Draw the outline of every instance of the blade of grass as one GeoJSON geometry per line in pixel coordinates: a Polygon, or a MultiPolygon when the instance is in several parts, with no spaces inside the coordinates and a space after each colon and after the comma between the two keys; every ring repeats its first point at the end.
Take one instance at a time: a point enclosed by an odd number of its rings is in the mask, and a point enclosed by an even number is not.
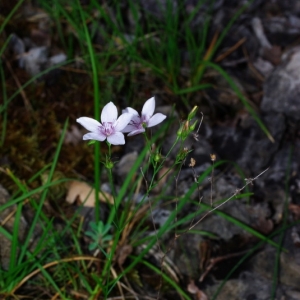
{"type": "MultiPolygon", "coordinates": [[[[260,233],[252,228],[246,224],[227,214],[221,211],[217,210],[216,210],[213,212],[220,216],[226,220],[239,227],[258,238],[259,239],[271,245],[277,249],[282,249],[279,243],[277,243],[271,240],[266,236],[260,233]]],[[[211,210],[211,206],[204,203],[201,204],[206,208],[207,211],[211,210]]],[[[221,203],[227,200],[223,200],[219,202],[221,203]]],[[[287,249],[284,249],[284,251],[287,251],[287,249]]]]}
{"type": "Polygon", "coordinates": [[[0,27],[0,34],[1,34],[7,24],[18,9],[24,1],[25,0],[19,0],[17,3],[9,13],[4,20],[0,27]]]}
{"type": "MultiPolygon", "coordinates": [[[[20,248],[25,251],[28,256],[31,260],[30,263],[30,267],[35,266],[36,264],[37,267],[46,278],[52,285],[61,296],[60,290],[53,279],[50,275],[42,266],[37,260],[36,262],[36,257],[32,256],[32,254],[22,245],[20,245],[20,248]]],[[[19,284],[18,282],[22,282],[22,277],[18,277],[14,276],[13,277],[9,277],[6,284],[2,287],[3,291],[8,292],[10,295],[14,294],[15,290],[17,289],[19,284]]],[[[13,240],[13,236],[2,227],[0,227],[0,233],[8,239],[12,241],[13,240]]],[[[17,264],[16,268],[20,267],[19,268],[19,269],[24,270],[23,266],[18,266],[17,264]]],[[[11,269],[10,272],[12,272],[11,269]]],[[[63,299],[65,299],[64,296],[63,299]]],[[[1,273],[1,268],[0,271],[1,273]]]]}
{"type": "MultiPolygon", "coordinates": [[[[30,227],[28,231],[27,236],[24,242],[24,248],[25,250],[28,246],[32,235],[41,214],[42,209],[44,202],[45,202],[48,190],[49,189],[45,188],[44,189],[40,198],[40,202],[37,208],[36,213],[33,219],[30,227]]],[[[68,123],[68,119],[64,125],[60,139],[58,143],[51,168],[49,172],[49,175],[47,179],[46,184],[50,184],[55,170],[60,152],[64,138],[68,123]]],[[[20,256],[19,260],[23,260],[24,257],[26,253],[26,251],[22,250],[20,254],[20,256]]]]}
{"type": "MultiPolygon", "coordinates": [[[[80,13],[83,29],[84,34],[88,49],[88,52],[90,60],[92,71],[93,84],[94,92],[94,116],[96,120],[100,120],[100,96],[98,72],[98,66],[94,50],[91,39],[85,20],[84,14],[79,0],[77,0],[78,9],[80,13]]],[[[95,160],[94,164],[95,190],[95,216],[96,222],[99,221],[100,217],[99,193],[100,187],[100,143],[95,143],[94,160],[95,160]]]]}
{"type": "MultiPolygon", "coordinates": [[[[159,275],[170,285],[179,293],[179,295],[185,299],[190,300],[192,299],[181,289],[179,285],[177,285],[175,281],[170,278],[163,272],[158,268],[151,264],[147,261],[146,260],[142,260],[139,262],[143,264],[147,267],[159,275]]],[[[136,257],[132,256],[133,259],[136,257]]]]}
{"type": "Polygon", "coordinates": [[[248,102],[246,98],[243,95],[237,86],[226,71],[220,67],[220,66],[210,62],[205,62],[205,65],[209,66],[213,68],[219,72],[229,84],[241,101],[245,107],[249,112],[251,115],[255,120],[261,129],[266,135],[273,144],[275,141],[273,137],[267,128],[261,120],[257,114],[248,102]]]}
{"type": "Polygon", "coordinates": [[[11,253],[10,260],[9,269],[13,269],[16,263],[18,250],[19,243],[18,238],[19,240],[19,231],[20,225],[22,226],[21,222],[22,214],[23,202],[20,202],[17,206],[17,211],[16,211],[14,223],[13,228],[13,232],[11,248],[11,253]]]}
{"type": "MultiPolygon", "coordinates": [[[[6,105],[7,101],[7,95],[5,78],[3,68],[3,66],[0,62],[0,75],[2,86],[2,93],[4,105],[6,105]]],[[[3,145],[5,140],[7,124],[7,112],[5,109],[2,114],[3,116],[2,126],[1,139],[0,144],[2,148],[3,145]]],[[[0,56],[1,58],[1,54],[0,56]]]]}
{"type": "MultiPolygon", "coordinates": [[[[265,241],[260,241],[252,248],[240,259],[226,276],[222,282],[213,296],[212,299],[213,300],[217,299],[217,298],[221,291],[224,286],[230,277],[240,266],[240,265],[256,251],[261,247],[264,245],[265,241]]],[[[274,238],[274,237],[282,232],[285,232],[287,229],[292,227],[298,224],[300,224],[300,221],[296,221],[298,222],[294,222],[285,227],[283,227],[278,230],[277,230],[270,235],[269,238],[270,239],[274,238]]]]}
{"type": "Polygon", "coordinates": [[[11,199],[6,203],[0,206],[0,212],[1,212],[7,208],[24,200],[32,196],[40,193],[44,191],[44,190],[54,186],[58,184],[64,183],[68,181],[70,181],[70,179],[61,179],[49,183],[45,183],[44,185],[37,188],[31,191],[27,191],[29,192],[26,194],[24,194],[15,199],[11,199]]]}
{"type": "Polygon", "coordinates": [[[205,72],[206,66],[205,62],[209,62],[212,58],[229,31],[232,26],[237,19],[246,9],[254,0],[250,0],[240,8],[234,15],[230,20],[226,26],[222,31],[220,35],[213,45],[213,47],[206,54],[205,61],[200,65],[199,66],[195,76],[192,81],[192,82],[197,83],[200,81],[203,76],[204,72],[205,72]]]}
{"type": "Polygon", "coordinates": [[[10,35],[9,36],[6,40],[2,46],[2,48],[0,50],[0,58],[1,58],[10,41],[12,37],[12,34],[10,35]]]}
{"type": "Polygon", "coordinates": [[[55,65],[45,70],[34,76],[24,84],[11,96],[7,99],[6,103],[0,105],[0,113],[7,109],[8,104],[24,89],[32,83],[34,83],[37,79],[46,74],[50,71],[58,68],[65,65],[70,63],[74,61],[74,59],[55,65]]]}
{"type": "Polygon", "coordinates": [[[210,88],[214,86],[211,84],[201,84],[199,85],[193,86],[188,88],[180,89],[177,91],[175,91],[175,94],[180,95],[184,94],[191,93],[204,89],[210,88]]]}

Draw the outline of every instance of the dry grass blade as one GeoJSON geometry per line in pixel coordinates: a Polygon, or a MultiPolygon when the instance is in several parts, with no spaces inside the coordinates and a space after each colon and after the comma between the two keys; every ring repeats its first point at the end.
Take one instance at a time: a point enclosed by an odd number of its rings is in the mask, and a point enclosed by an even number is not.
{"type": "Polygon", "coordinates": [[[127,221],[128,220],[130,220],[131,221],[127,223],[123,231],[122,232],[122,236],[120,241],[119,244],[122,245],[126,242],[127,238],[130,234],[135,225],[136,224],[142,219],[149,210],[149,204],[146,204],[143,206],[136,212],[131,211],[128,215],[127,221]]]}
{"type": "MultiPolygon", "coordinates": [[[[24,89],[22,89],[22,86],[19,80],[13,71],[13,70],[10,64],[6,59],[5,61],[6,65],[12,76],[16,83],[24,102],[25,109],[31,112],[33,112],[33,109],[31,104],[24,91],[24,89]]],[[[34,116],[35,118],[35,114],[31,114],[34,116]]]]}
{"type": "Polygon", "coordinates": [[[249,250],[244,250],[246,251],[243,251],[236,253],[229,254],[215,258],[213,258],[209,260],[209,264],[202,275],[201,276],[199,280],[199,282],[202,282],[207,275],[214,266],[219,262],[235,257],[240,256],[247,253],[248,251],[249,250]]]}
{"type": "MultiPolygon", "coordinates": [[[[121,299],[124,300],[125,300],[125,298],[122,287],[120,280],[118,280],[117,283],[118,288],[121,295],[121,299]]],[[[110,269],[114,279],[117,279],[118,276],[114,268],[112,266],[110,269]]]]}
{"type": "Polygon", "coordinates": [[[86,256],[79,256],[75,257],[67,258],[56,261],[51,262],[32,272],[22,279],[12,290],[9,295],[9,296],[13,296],[16,291],[17,290],[26,282],[31,278],[37,274],[41,272],[41,269],[46,269],[64,262],[80,261],[84,260],[89,261],[96,261],[100,262],[100,259],[94,257],[86,256]]]}
{"type": "Polygon", "coordinates": [[[190,231],[192,229],[198,224],[205,218],[214,211],[216,210],[225,204],[238,194],[248,186],[248,185],[253,183],[253,181],[254,181],[267,171],[270,169],[268,168],[266,169],[258,175],[256,177],[247,179],[246,184],[241,188],[237,189],[233,195],[227,199],[222,203],[215,207],[209,211],[203,216],[195,223],[193,225],[188,228],[186,232],[190,231]]]}
{"type": "Polygon", "coordinates": [[[239,47],[246,41],[246,38],[245,37],[240,40],[234,45],[228,49],[227,50],[227,51],[219,55],[215,60],[215,62],[219,62],[226,58],[229,55],[239,47]]]}

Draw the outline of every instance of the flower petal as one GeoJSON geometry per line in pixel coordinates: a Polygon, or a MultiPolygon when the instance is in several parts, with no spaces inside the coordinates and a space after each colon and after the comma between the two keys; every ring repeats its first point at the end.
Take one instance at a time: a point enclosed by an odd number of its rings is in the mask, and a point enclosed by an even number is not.
{"type": "Polygon", "coordinates": [[[119,132],[123,130],[128,124],[131,121],[132,115],[131,113],[123,113],[125,114],[120,115],[114,127],[116,132],[119,132]]]}
{"type": "Polygon", "coordinates": [[[124,134],[120,132],[115,132],[115,133],[107,137],[107,140],[110,144],[115,145],[121,145],[125,144],[125,141],[124,134]]]}
{"type": "Polygon", "coordinates": [[[133,115],[139,115],[137,111],[134,109],[130,107],[125,108],[127,109],[122,110],[122,113],[131,113],[133,115]]]}
{"type": "Polygon", "coordinates": [[[98,127],[102,125],[96,120],[88,117],[81,117],[76,120],[79,124],[80,124],[85,128],[90,131],[95,132],[97,132],[98,127]]]}
{"type": "Polygon", "coordinates": [[[117,107],[111,102],[110,102],[104,106],[101,115],[101,122],[112,122],[112,123],[116,121],[118,116],[118,114],[117,107]]]}
{"type": "Polygon", "coordinates": [[[130,132],[136,130],[137,130],[137,126],[131,125],[130,124],[128,125],[123,129],[120,131],[124,133],[130,132]]]}
{"type": "Polygon", "coordinates": [[[148,120],[153,114],[155,109],[155,98],[153,97],[149,99],[145,102],[145,103],[142,110],[142,117],[147,117],[144,119],[148,120]]]}
{"type": "Polygon", "coordinates": [[[166,116],[161,113],[156,113],[155,115],[151,117],[147,124],[147,127],[152,127],[162,122],[166,117],[166,116]]]}
{"type": "Polygon", "coordinates": [[[104,141],[106,138],[106,136],[100,133],[91,132],[89,133],[88,133],[83,136],[83,140],[93,140],[104,141]]]}
{"type": "Polygon", "coordinates": [[[135,130],[129,133],[128,136],[131,136],[139,134],[146,131],[145,130],[144,128],[140,128],[140,129],[135,130]]]}

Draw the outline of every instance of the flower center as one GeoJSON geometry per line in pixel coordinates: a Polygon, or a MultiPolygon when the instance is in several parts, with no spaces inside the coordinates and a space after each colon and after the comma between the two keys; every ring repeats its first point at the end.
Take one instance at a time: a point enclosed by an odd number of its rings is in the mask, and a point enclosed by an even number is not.
{"type": "Polygon", "coordinates": [[[147,126],[148,121],[146,117],[145,116],[139,117],[135,116],[137,117],[135,117],[131,120],[129,124],[136,127],[138,129],[146,128],[147,126]]]}
{"type": "Polygon", "coordinates": [[[111,122],[102,122],[104,123],[100,126],[99,127],[100,132],[106,136],[109,136],[115,132],[115,130],[113,126],[113,123],[111,122]]]}

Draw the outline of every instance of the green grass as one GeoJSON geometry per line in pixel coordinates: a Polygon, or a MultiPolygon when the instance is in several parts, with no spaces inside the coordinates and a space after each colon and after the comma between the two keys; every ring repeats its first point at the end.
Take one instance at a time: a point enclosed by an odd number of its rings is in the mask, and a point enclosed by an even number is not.
{"type": "MultiPolygon", "coordinates": [[[[183,150],[184,142],[178,137],[168,153],[164,153],[161,160],[157,162],[147,158],[150,148],[144,147],[114,198],[114,204],[110,207],[107,224],[113,228],[111,245],[101,249],[103,255],[99,258],[87,255],[82,240],[84,233],[77,213],[70,219],[64,216],[65,228],[60,232],[55,232],[54,219],[46,215],[43,208],[52,187],[65,184],[70,178],[54,179],[54,173],[60,161],[64,135],[68,126],[68,121],[61,125],[62,132],[54,155],[48,163],[30,178],[20,178],[12,170],[5,170],[17,190],[8,202],[0,208],[0,212],[16,204],[15,222],[11,233],[0,227],[0,232],[12,242],[11,251],[12,256],[8,271],[0,270],[0,294],[13,297],[26,290],[26,286],[35,287],[42,286],[52,295],[56,294],[62,299],[70,299],[69,290],[86,293],[89,299],[106,298],[118,294],[119,282],[125,283],[126,277],[132,275],[136,266],[142,264],[161,276],[164,285],[176,290],[183,299],[190,299],[183,287],[176,283],[157,266],[146,261],[144,257],[159,241],[162,249],[169,250],[160,241],[166,234],[175,230],[181,235],[187,232],[213,237],[212,233],[191,229],[187,225],[208,213],[214,213],[258,238],[263,243],[267,243],[281,250],[281,245],[234,218],[218,210],[211,211],[211,207],[205,204],[199,206],[192,196],[198,188],[211,174],[213,167],[207,169],[192,185],[185,195],[174,195],[177,200],[177,209],[173,210],[166,223],[158,229],[155,235],[143,237],[148,228],[146,223],[150,213],[145,213],[139,224],[130,232],[126,242],[136,247],[142,243],[146,246],[140,253],[130,256],[122,268],[118,268],[115,261],[119,243],[125,230],[134,220],[134,216],[147,205],[153,210],[158,203],[154,198],[150,204],[148,198],[157,184],[157,177],[173,148],[179,143],[183,150]],[[123,208],[125,198],[131,199],[138,188],[138,181],[144,181],[144,175],[150,167],[153,172],[144,200],[132,208],[130,200],[123,208]],[[18,241],[18,232],[26,199],[35,213],[24,241],[18,241]],[[182,209],[193,201],[198,209],[177,219],[182,209]],[[42,232],[34,248],[30,246],[36,227],[41,226],[42,232]],[[43,174],[47,174],[47,182],[33,189],[31,184],[39,179],[43,174]],[[71,241],[69,246],[59,242],[67,238],[71,241]],[[118,272],[115,277],[111,272],[116,268],[118,272]],[[131,178],[137,174],[137,178],[133,184],[131,178]]],[[[208,67],[213,68],[223,76],[249,112],[269,139],[273,139],[265,125],[226,72],[219,66],[213,62],[214,56],[232,25],[246,6],[239,10],[216,40],[208,46],[209,41],[207,36],[211,21],[208,17],[197,33],[191,31],[190,24],[194,16],[206,1],[200,1],[194,11],[182,22],[178,13],[173,14],[169,0],[165,14],[165,22],[159,24],[151,14],[145,14],[146,26],[140,24],[139,8],[134,1],[129,1],[129,9],[134,23],[133,32],[129,32],[118,0],[114,2],[116,22],[110,17],[107,7],[99,4],[98,0],[91,0],[89,5],[83,7],[79,1],[41,1],[40,4],[49,14],[55,25],[53,29],[69,59],[63,64],[48,69],[26,81],[11,95],[6,88],[6,76],[4,66],[0,64],[3,103],[0,107],[2,122],[1,144],[3,146],[7,135],[8,109],[20,93],[35,84],[36,80],[53,69],[69,65],[74,66],[78,56],[82,60],[90,78],[94,105],[93,113],[95,119],[99,119],[101,108],[109,101],[132,106],[140,106],[145,99],[140,98],[140,91],[147,95],[147,90],[165,91],[176,102],[177,108],[188,113],[194,105],[192,97],[204,89],[212,88],[212,84],[205,81],[205,72],[208,67]],[[179,45],[186,48],[189,55],[188,62],[189,74],[182,72],[183,62],[179,45]],[[102,34],[103,44],[95,48],[94,41],[97,29],[102,34]],[[73,30],[66,35],[66,24],[73,30]],[[123,34],[128,33],[130,38],[123,34]]],[[[94,146],[94,184],[97,198],[102,174],[105,149],[99,142],[94,146]]],[[[175,126],[170,117],[150,141],[158,146],[162,143],[161,137],[168,127],[175,126]]],[[[0,26],[0,34],[5,30],[11,19],[24,1],[19,1],[15,7],[0,26]]],[[[169,167],[179,174],[182,161],[178,160],[169,167]]],[[[245,185],[246,193],[235,196],[236,200],[251,197],[245,185]]],[[[9,36],[0,49],[0,57],[5,51],[10,39],[9,36]]],[[[96,200],[96,221],[100,220],[99,203],[96,200]]],[[[171,195],[166,195],[162,193],[155,198],[170,199],[171,195]]],[[[213,166],[217,168],[228,162],[219,161],[213,166]]],[[[109,181],[113,184],[113,174],[108,170],[109,181]]],[[[225,204],[228,199],[218,200],[217,205],[225,204]]]]}

